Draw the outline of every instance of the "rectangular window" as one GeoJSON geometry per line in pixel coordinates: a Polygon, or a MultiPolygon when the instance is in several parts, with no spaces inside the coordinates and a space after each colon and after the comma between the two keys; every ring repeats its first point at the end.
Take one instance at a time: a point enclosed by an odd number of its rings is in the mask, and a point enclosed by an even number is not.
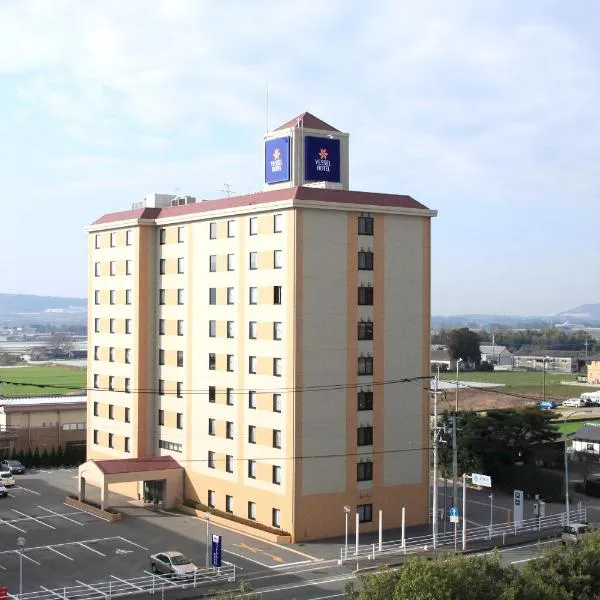
{"type": "Polygon", "coordinates": [[[99,387],[99,376],[98,374],[94,374],[93,377],[93,385],[94,389],[98,389],[99,387]]]}
{"type": "Polygon", "coordinates": [[[216,305],[216,299],[217,295],[216,292],[216,288],[209,288],[209,304],[212,305],[216,305]]]}
{"type": "Polygon", "coordinates": [[[116,237],[115,233],[110,233],[110,247],[115,247],[116,243],[116,237]]]}
{"type": "Polygon", "coordinates": [[[252,409],[256,409],[256,391],[252,390],[248,390],[248,408],[252,409]]]}
{"type": "Polygon", "coordinates": [[[183,398],[183,382],[178,381],[176,384],[176,392],[177,398],[183,398]]]}
{"type": "Polygon", "coordinates": [[[215,436],[216,434],[216,422],[214,418],[209,418],[208,421],[208,435],[211,436],[215,436]]]}
{"type": "Polygon", "coordinates": [[[101,245],[100,244],[100,236],[99,234],[95,234],[94,239],[95,237],[95,249],[100,249],[101,245]]]}
{"type": "Polygon", "coordinates": [[[215,491],[213,490],[208,490],[207,500],[207,504],[209,508],[214,508],[215,506],[215,491]]]}
{"type": "Polygon", "coordinates": [[[181,430],[182,428],[183,430],[183,414],[181,413],[177,413],[176,416],[176,428],[181,430]]]}
{"type": "Polygon", "coordinates": [[[130,393],[131,389],[130,388],[130,378],[126,377],[124,380],[124,392],[126,393],[130,393]]]}
{"type": "Polygon", "coordinates": [[[164,275],[166,272],[166,259],[162,258],[159,261],[159,273],[160,275],[164,275]]]}
{"type": "Polygon", "coordinates": [[[373,391],[364,391],[362,390],[358,392],[357,399],[357,405],[358,403],[357,409],[360,411],[373,410],[373,391]]]}
{"type": "Polygon", "coordinates": [[[213,469],[215,468],[215,452],[213,451],[208,451],[208,468],[213,469]]]}
{"type": "Polygon", "coordinates": [[[109,332],[112,334],[116,333],[115,332],[115,320],[116,319],[113,318],[109,319],[109,332]]]}
{"type": "Polygon", "coordinates": [[[249,339],[257,339],[257,322],[255,321],[250,321],[249,324],[249,339]]]}
{"type": "Polygon", "coordinates": [[[114,446],[114,435],[113,433],[109,433],[108,436],[108,446],[109,448],[113,448],[114,446]]]}
{"type": "Polygon", "coordinates": [[[368,446],[373,445],[373,426],[365,426],[357,428],[357,446],[368,446]]]}
{"type": "Polygon", "coordinates": [[[114,347],[110,347],[109,350],[109,362],[114,362],[115,358],[115,349],[114,347]]]}
{"type": "Polygon", "coordinates": [[[279,377],[283,376],[282,375],[282,359],[280,358],[273,358],[273,375],[279,377]]]}
{"type": "Polygon", "coordinates": [[[249,290],[249,304],[252,305],[256,305],[258,300],[258,288],[256,287],[250,287],[249,290]]]}
{"type": "Polygon", "coordinates": [[[249,269],[252,270],[256,270],[257,268],[257,252],[250,252],[249,255],[249,269]]]}
{"type": "Polygon", "coordinates": [[[209,320],[209,337],[216,337],[216,320],[209,320]]]}
{"type": "Polygon", "coordinates": [[[177,261],[178,269],[177,271],[179,275],[184,273],[184,259],[183,257],[179,257],[177,261]]]}
{"type": "Polygon", "coordinates": [[[229,439],[233,439],[233,422],[227,421],[226,424],[226,438],[229,439]]]}
{"type": "Polygon", "coordinates": [[[282,323],[280,322],[274,322],[273,325],[273,339],[276,340],[282,340],[282,323]]]}
{"type": "Polygon", "coordinates": [[[184,355],[183,351],[177,351],[177,367],[183,367],[184,365],[184,355]]]}
{"type": "Polygon", "coordinates": [[[127,230],[126,233],[126,246],[131,246],[132,244],[132,232],[131,230],[127,230]]]}
{"type": "Polygon", "coordinates": [[[225,510],[229,513],[233,513],[233,496],[229,495],[226,495],[225,510]]]}
{"type": "Polygon", "coordinates": [[[178,232],[178,243],[183,243],[184,239],[184,228],[183,226],[179,226],[177,230],[178,232]]]}
{"type": "Polygon", "coordinates": [[[365,270],[372,271],[374,262],[373,257],[373,252],[369,251],[358,251],[358,270],[365,270]]]}
{"type": "Polygon", "coordinates": [[[274,231],[275,233],[279,233],[283,231],[283,215],[281,214],[275,214],[273,218],[274,226],[274,231]]]}
{"type": "Polygon", "coordinates": [[[256,217],[250,217],[249,220],[249,235],[256,235],[258,232],[258,218],[256,217]]]}
{"type": "Polygon", "coordinates": [[[116,304],[115,303],[115,299],[116,295],[115,294],[115,290],[110,290],[109,295],[109,303],[112,305],[116,304]]]}
{"type": "Polygon", "coordinates": [[[110,276],[115,276],[116,272],[115,261],[110,261],[109,264],[109,272],[110,276]]]}
{"type": "Polygon", "coordinates": [[[280,449],[281,447],[281,431],[279,430],[273,430],[273,448],[277,448],[280,449]]]}
{"type": "Polygon", "coordinates": [[[158,352],[158,362],[160,366],[165,365],[165,350],[161,348],[158,352]]]}
{"type": "Polygon", "coordinates": [[[234,271],[235,255],[233,254],[228,254],[227,257],[227,270],[230,271],[234,271]]]}
{"type": "Polygon", "coordinates": [[[125,437],[124,440],[124,452],[129,453],[130,451],[130,439],[129,437],[125,437]]]}
{"type": "Polygon", "coordinates": [[[254,460],[248,460],[248,478],[256,479],[256,461],[254,460]]]}
{"type": "Polygon", "coordinates": [[[228,220],[227,223],[227,234],[228,238],[232,238],[235,237],[235,220],[228,220]]]}
{"type": "Polygon", "coordinates": [[[98,443],[98,430],[93,430],[93,443],[97,445],[98,443]]]}
{"type": "Polygon", "coordinates": [[[166,327],[166,323],[165,319],[159,319],[158,326],[159,324],[158,330],[159,328],[159,335],[164,335],[165,333],[166,327]]]}
{"type": "Polygon", "coordinates": [[[231,287],[227,287],[227,304],[232,306],[235,302],[235,288],[231,287]]]}
{"type": "Polygon", "coordinates": [[[168,441],[164,440],[159,440],[158,444],[159,448],[173,451],[178,452],[182,452],[182,444],[168,441]]]}
{"type": "Polygon", "coordinates": [[[227,371],[229,372],[233,372],[234,370],[234,356],[231,354],[227,354],[227,371]]]}
{"type": "Polygon", "coordinates": [[[99,290],[95,290],[94,295],[94,301],[95,305],[99,305],[100,303],[100,292],[99,290]]]}
{"type": "Polygon", "coordinates": [[[125,268],[126,266],[125,273],[127,275],[131,275],[132,273],[132,261],[128,259],[128,260],[125,261],[125,268]]]}
{"type": "Polygon", "coordinates": [[[131,319],[125,319],[125,334],[131,334],[132,330],[132,323],[131,319]]]}
{"type": "Polygon", "coordinates": [[[97,401],[94,401],[93,406],[93,416],[99,416],[99,406],[97,401]]]}
{"type": "Polygon", "coordinates": [[[273,465],[272,470],[272,483],[278,485],[282,484],[281,483],[281,467],[277,465],[273,465]]]}
{"type": "Polygon", "coordinates": [[[209,225],[209,238],[212,239],[216,239],[217,237],[217,223],[212,221],[209,225]]]}
{"type": "Polygon", "coordinates": [[[179,336],[183,336],[184,334],[184,321],[182,320],[177,320],[177,335],[179,336]]]}
{"type": "Polygon", "coordinates": [[[225,460],[226,466],[226,472],[231,473],[233,473],[233,456],[231,455],[226,455],[226,462],[225,460]]]}
{"type": "Polygon", "coordinates": [[[374,218],[367,216],[358,216],[358,235],[366,235],[370,236],[374,235],[374,218]]]}
{"type": "Polygon", "coordinates": [[[373,477],[373,461],[368,461],[366,462],[361,462],[357,463],[357,481],[372,481],[373,477]]]}
{"type": "Polygon", "coordinates": [[[273,266],[275,269],[279,269],[283,268],[283,254],[281,250],[275,250],[273,256],[273,266]]]}
{"type": "Polygon", "coordinates": [[[165,289],[159,289],[159,304],[161,305],[165,305],[166,301],[166,293],[165,289]]]}
{"type": "Polygon", "coordinates": [[[373,375],[373,357],[364,356],[360,356],[358,359],[358,375],[373,375]]]}
{"type": "Polygon", "coordinates": [[[373,306],[373,301],[374,295],[372,286],[358,286],[358,305],[368,305],[373,306]]]}
{"type": "Polygon", "coordinates": [[[130,423],[130,408],[128,407],[126,407],[124,411],[124,419],[125,423],[130,423]]]}
{"type": "Polygon", "coordinates": [[[110,375],[112,376],[109,376],[109,380],[108,387],[109,391],[114,391],[114,376],[110,375]]]}
{"type": "Polygon", "coordinates": [[[214,353],[209,353],[209,367],[208,365],[209,370],[216,370],[216,354],[214,353]]]}
{"type": "Polygon", "coordinates": [[[357,505],[356,510],[359,516],[359,522],[372,522],[372,504],[363,504],[361,505],[357,505]]]}
{"type": "Polygon", "coordinates": [[[256,520],[256,503],[251,501],[248,501],[248,519],[251,520],[256,520]]]}
{"type": "Polygon", "coordinates": [[[373,321],[360,321],[358,324],[358,340],[373,340],[373,321]]]}
{"type": "Polygon", "coordinates": [[[160,379],[158,381],[158,394],[160,395],[164,395],[165,391],[165,384],[164,380],[160,379]]]}
{"type": "Polygon", "coordinates": [[[249,356],[249,371],[247,371],[251,374],[255,374],[256,372],[256,356],[249,356]]]}
{"type": "Polygon", "coordinates": [[[108,416],[109,420],[114,420],[114,405],[110,404],[109,405],[108,416]]]}
{"type": "Polygon", "coordinates": [[[132,304],[132,293],[131,289],[127,289],[125,293],[125,304],[130,305],[132,304]]]}
{"type": "Polygon", "coordinates": [[[124,361],[126,364],[130,364],[131,362],[131,349],[127,348],[126,347],[124,354],[124,361]]]}
{"type": "Polygon", "coordinates": [[[164,410],[160,409],[158,411],[158,422],[159,426],[164,426],[164,410]]]}
{"type": "Polygon", "coordinates": [[[234,338],[234,321],[227,321],[227,338],[234,338]]]}
{"type": "Polygon", "coordinates": [[[178,289],[177,292],[177,301],[178,305],[183,305],[184,303],[184,290],[182,289],[178,289]]]}
{"type": "Polygon", "coordinates": [[[216,401],[216,387],[214,386],[209,386],[208,399],[209,403],[215,403],[216,401]]]}
{"type": "Polygon", "coordinates": [[[99,360],[99,346],[94,346],[94,360],[99,360]]]}
{"type": "Polygon", "coordinates": [[[253,444],[257,443],[256,442],[256,426],[252,425],[248,425],[248,443],[253,444]]]}
{"type": "Polygon", "coordinates": [[[209,272],[216,272],[217,268],[217,259],[216,255],[210,255],[209,258],[209,272]]]}
{"type": "Polygon", "coordinates": [[[274,393],[273,396],[273,412],[280,413],[282,412],[282,394],[278,393],[274,393]]]}
{"type": "Polygon", "coordinates": [[[281,524],[281,512],[279,509],[273,508],[272,511],[272,526],[276,528],[280,528],[281,524]]]}
{"type": "Polygon", "coordinates": [[[99,318],[95,318],[94,321],[94,331],[95,333],[99,333],[100,331],[100,320],[99,318]]]}
{"type": "Polygon", "coordinates": [[[234,405],[234,399],[233,388],[227,388],[226,391],[226,403],[229,407],[234,405]]]}
{"type": "Polygon", "coordinates": [[[161,228],[159,231],[159,243],[160,245],[164,245],[166,242],[166,230],[165,228],[161,228]]]}
{"type": "Polygon", "coordinates": [[[273,289],[273,303],[276,305],[281,305],[282,303],[282,286],[274,286],[273,289]]]}
{"type": "Polygon", "coordinates": [[[99,277],[100,275],[100,263],[98,262],[97,261],[94,265],[94,275],[95,277],[99,277]]]}

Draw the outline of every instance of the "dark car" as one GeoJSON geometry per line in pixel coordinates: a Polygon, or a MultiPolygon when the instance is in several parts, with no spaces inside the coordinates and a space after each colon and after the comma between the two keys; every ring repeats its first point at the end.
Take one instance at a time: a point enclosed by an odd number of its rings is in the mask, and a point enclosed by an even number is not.
{"type": "Polygon", "coordinates": [[[8,470],[13,474],[24,474],[26,470],[25,466],[21,462],[17,460],[11,459],[5,459],[0,462],[0,468],[8,470]]]}

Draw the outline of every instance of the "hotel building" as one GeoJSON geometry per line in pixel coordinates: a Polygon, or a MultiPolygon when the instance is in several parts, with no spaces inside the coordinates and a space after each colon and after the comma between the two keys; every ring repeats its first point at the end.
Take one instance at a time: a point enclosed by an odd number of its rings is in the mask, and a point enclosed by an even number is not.
{"type": "Polygon", "coordinates": [[[429,498],[429,401],[426,381],[412,379],[429,375],[430,290],[430,219],[437,214],[409,196],[349,190],[349,138],[343,133],[307,112],[265,135],[265,191],[213,200],[153,194],[127,211],[104,215],[87,228],[89,265],[88,458],[93,460],[171,456],[182,466],[184,475],[178,500],[193,499],[240,517],[288,532],[295,542],[344,534],[344,506],[359,514],[361,531],[376,530],[379,509],[386,529],[400,526],[402,507],[406,508],[406,524],[427,523],[429,498]]]}

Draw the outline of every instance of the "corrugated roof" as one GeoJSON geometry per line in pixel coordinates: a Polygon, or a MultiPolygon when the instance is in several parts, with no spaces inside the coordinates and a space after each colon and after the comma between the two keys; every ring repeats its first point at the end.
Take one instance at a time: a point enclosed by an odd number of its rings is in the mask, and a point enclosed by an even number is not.
{"type": "Polygon", "coordinates": [[[173,457],[167,455],[163,456],[143,457],[127,459],[119,459],[93,460],[94,464],[106,475],[114,474],[131,473],[168,469],[178,469],[182,468],[179,464],[173,457]]]}
{"type": "Polygon", "coordinates": [[[585,353],[582,351],[554,350],[536,346],[528,345],[522,347],[522,348],[514,354],[517,356],[534,357],[542,359],[547,356],[551,359],[554,358],[584,358],[585,353]]]}
{"type": "Polygon", "coordinates": [[[480,345],[480,352],[483,354],[499,354],[507,350],[506,346],[496,345],[497,346],[489,345],[480,345]]]}
{"type": "Polygon", "coordinates": [[[340,131],[312,114],[308,112],[305,112],[292,119],[276,128],[275,131],[286,129],[297,126],[312,129],[340,132],[340,131]]]}
{"type": "Polygon", "coordinates": [[[600,426],[586,425],[569,436],[571,439],[579,441],[600,442],[600,426]]]}

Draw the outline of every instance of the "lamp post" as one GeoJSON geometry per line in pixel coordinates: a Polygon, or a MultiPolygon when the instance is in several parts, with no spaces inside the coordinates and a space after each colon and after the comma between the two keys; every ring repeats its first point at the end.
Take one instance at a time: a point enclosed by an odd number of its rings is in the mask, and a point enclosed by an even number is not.
{"type": "Polygon", "coordinates": [[[550,357],[547,356],[543,358],[543,400],[545,403],[546,397],[546,367],[547,363],[551,360],[550,357]]]}
{"type": "Polygon", "coordinates": [[[19,549],[19,600],[22,596],[23,580],[23,567],[22,554],[22,550],[26,543],[26,539],[23,537],[19,537],[17,540],[17,545],[19,549]]]}
{"type": "Polygon", "coordinates": [[[347,506],[344,506],[345,520],[345,541],[344,560],[347,560],[348,550],[348,516],[351,511],[351,507],[347,506]]]}
{"type": "Polygon", "coordinates": [[[463,358],[458,358],[456,361],[456,387],[455,408],[455,412],[453,416],[452,440],[453,450],[453,482],[452,505],[455,508],[457,500],[457,481],[458,477],[457,450],[457,421],[458,405],[459,383],[459,367],[461,362],[463,362],[463,358]]]}
{"type": "MultiPolygon", "coordinates": [[[[564,463],[565,485],[565,500],[566,520],[566,524],[569,524],[570,520],[570,512],[569,489],[568,455],[567,448],[568,450],[568,435],[569,434],[565,433],[564,440],[564,463]]],[[[570,417],[578,413],[590,413],[592,412],[589,408],[584,410],[579,410],[573,411],[564,417],[564,424],[566,425],[570,417]]]]}

